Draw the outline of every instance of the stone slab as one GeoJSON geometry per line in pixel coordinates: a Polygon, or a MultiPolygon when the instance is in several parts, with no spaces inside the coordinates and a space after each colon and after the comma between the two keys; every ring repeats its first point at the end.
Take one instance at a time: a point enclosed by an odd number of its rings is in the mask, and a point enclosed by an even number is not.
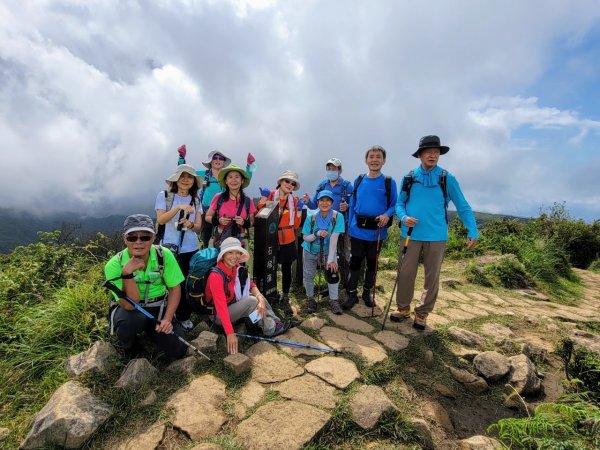
{"type": "Polygon", "coordinates": [[[273,388],[276,391],[283,397],[292,400],[326,409],[333,409],[336,404],[335,388],[314,375],[306,374],[305,375],[288,380],[273,388]]]}
{"type": "MultiPolygon", "coordinates": [[[[326,344],[318,341],[297,328],[291,328],[285,333],[275,338],[275,340],[282,340],[315,346],[317,347],[328,348],[326,344]]],[[[318,356],[322,355],[322,351],[299,347],[294,347],[282,344],[280,344],[281,350],[295,357],[306,356],[318,356]]]]}
{"type": "Polygon", "coordinates": [[[320,337],[331,347],[339,350],[346,351],[365,358],[368,365],[372,365],[387,358],[387,353],[383,347],[373,340],[366,336],[339,329],[334,327],[325,327],[320,330],[320,337]]]}
{"type": "Polygon", "coordinates": [[[328,318],[332,321],[338,326],[350,331],[354,331],[364,333],[369,333],[374,331],[374,327],[370,324],[354,317],[348,314],[336,315],[329,311],[325,314],[327,314],[328,318]]]}
{"type": "Polygon", "coordinates": [[[307,363],[305,367],[306,371],[315,375],[330,384],[340,389],[344,389],[352,382],[360,378],[360,374],[354,362],[341,357],[325,356],[307,363]]]}
{"type": "Polygon", "coordinates": [[[381,331],[373,335],[374,339],[382,344],[390,350],[395,351],[399,351],[405,349],[409,344],[410,340],[404,336],[394,332],[385,330],[386,331],[381,331]]]}
{"type": "Polygon", "coordinates": [[[276,347],[266,342],[259,342],[246,351],[246,355],[252,359],[252,379],[261,383],[271,383],[280,382],[304,374],[304,369],[288,357],[277,352],[276,347]]]}

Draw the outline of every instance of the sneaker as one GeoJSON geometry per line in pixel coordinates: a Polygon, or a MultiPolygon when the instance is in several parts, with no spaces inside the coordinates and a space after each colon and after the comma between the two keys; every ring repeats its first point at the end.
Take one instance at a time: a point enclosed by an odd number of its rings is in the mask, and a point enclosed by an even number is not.
{"type": "Polygon", "coordinates": [[[401,322],[407,319],[410,319],[411,315],[410,313],[410,309],[398,309],[400,310],[391,313],[390,316],[390,320],[393,322],[401,322]]]}
{"type": "Polygon", "coordinates": [[[343,313],[343,311],[338,301],[339,300],[331,300],[330,303],[330,309],[334,314],[338,315],[342,315],[343,313]]]}
{"type": "Polygon", "coordinates": [[[427,315],[421,315],[415,312],[415,316],[413,324],[413,328],[423,331],[426,327],[426,323],[427,315]]]}
{"type": "Polygon", "coordinates": [[[362,299],[367,307],[373,307],[375,306],[373,293],[374,289],[368,289],[364,288],[363,290],[362,299]]]}
{"type": "Polygon", "coordinates": [[[288,320],[280,321],[282,320],[277,320],[275,329],[271,337],[274,337],[282,334],[289,330],[292,326],[292,322],[288,320]]]}
{"type": "Polygon", "coordinates": [[[314,313],[317,311],[318,307],[317,303],[314,298],[315,297],[308,297],[307,300],[307,312],[310,313],[314,313]]]}
{"type": "Polygon", "coordinates": [[[357,302],[358,304],[358,297],[356,289],[355,291],[347,291],[347,296],[346,300],[342,303],[341,307],[346,310],[350,310],[357,302]]]}
{"type": "Polygon", "coordinates": [[[194,327],[194,325],[192,321],[188,319],[188,320],[181,321],[180,324],[186,333],[192,331],[192,330],[194,327]]]}

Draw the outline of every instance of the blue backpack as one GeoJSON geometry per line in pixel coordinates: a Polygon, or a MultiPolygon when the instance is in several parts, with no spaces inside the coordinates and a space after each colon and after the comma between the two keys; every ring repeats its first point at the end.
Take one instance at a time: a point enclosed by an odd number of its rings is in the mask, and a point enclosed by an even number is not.
{"type": "Polygon", "coordinates": [[[193,255],[190,261],[189,272],[186,279],[185,291],[188,304],[193,311],[199,314],[212,314],[212,306],[206,305],[205,295],[206,281],[210,272],[218,272],[223,278],[225,286],[227,287],[227,276],[220,268],[216,267],[219,250],[213,247],[208,247],[197,252],[193,255]]]}

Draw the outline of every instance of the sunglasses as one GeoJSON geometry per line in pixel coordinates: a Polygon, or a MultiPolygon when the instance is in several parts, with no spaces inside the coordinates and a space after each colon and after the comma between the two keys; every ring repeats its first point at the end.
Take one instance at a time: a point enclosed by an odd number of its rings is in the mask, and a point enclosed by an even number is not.
{"type": "Polygon", "coordinates": [[[125,238],[127,242],[133,243],[138,241],[138,240],[142,242],[147,242],[154,238],[153,237],[152,235],[126,235],[125,238]]]}
{"type": "Polygon", "coordinates": [[[226,158],[223,156],[218,155],[214,155],[212,158],[212,160],[215,160],[226,161],[226,158]]]}
{"type": "Polygon", "coordinates": [[[294,181],[286,179],[283,179],[282,181],[292,185],[294,187],[298,186],[296,185],[298,184],[294,181]]]}

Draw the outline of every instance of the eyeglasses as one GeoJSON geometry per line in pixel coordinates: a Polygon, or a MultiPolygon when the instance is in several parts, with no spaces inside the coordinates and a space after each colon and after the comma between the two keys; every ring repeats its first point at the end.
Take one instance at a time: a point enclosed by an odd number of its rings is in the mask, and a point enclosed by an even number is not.
{"type": "Polygon", "coordinates": [[[126,235],[125,238],[127,242],[133,243],[138,241],[138,240],[142,242],[147,242],[154,238],[153,237],[152,235],[126,235]]]}
{"type": "Polygon", "coordinates": [[[218,155],[214,155],[212,158],[213,161],[218,160],[222,161],[226,161],[226,158],[224,156],[218,155]]]}
{"type": "Polygon", "coordinates": [[[298,184],[294,181],[287,179],[283,179],[282,181],[292,185],[294,187],[298,186],[296,185],[298,184]]]}

